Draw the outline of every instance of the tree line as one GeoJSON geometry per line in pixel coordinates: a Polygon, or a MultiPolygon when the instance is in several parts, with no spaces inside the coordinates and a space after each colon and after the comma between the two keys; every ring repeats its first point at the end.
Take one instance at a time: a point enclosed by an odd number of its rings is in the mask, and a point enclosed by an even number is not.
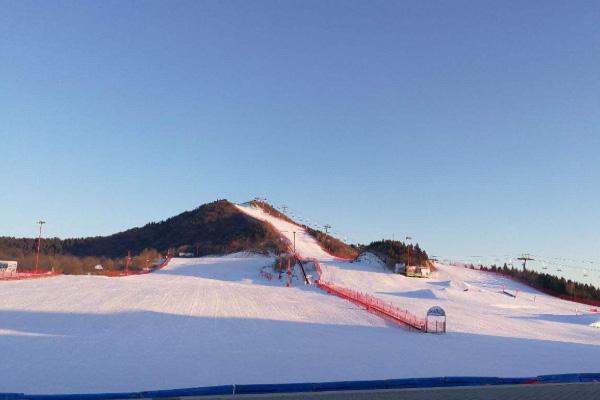
{"type": "MultiPolygon", "coordinates": [[[[157,256],[166,253],[168,249],[173,248],[177,251],[190,252],[198,256],[227,254],[233,252],[248,251],[279,254],[286,251],[286,247],[273,227],[266,223],[254,219],[241,212],[231,203],[226,200],[218,200],[160,222],[155,222],[108,236],[64,239],[50,238],[42,240],[40,264],[47,270],[72,274],[94,272],[95,265],[102,265],[104,270],[123,270],[126,257],[129,251],[135,256],[132,268],[143,268],[147,255],[152,254],[157,256]]],[[[20,270],[30,270],[34,268],[37,245],[37,239],[29,238],[0,237],[0,259],[13,260],[18,261],[20,270]]]]}
{"type": "Polygon", "coordinates": [[[372,242],[368,245],[360,245],[359,249],[361,253],[366,252],[370,252],[381,258],[390,269],[394,268],[395,264],[400,263],[409,264],[409,253],[410,255],[410,264],[417,266],[432,266],[426,251],[421,248],[418,243],[414,245],[394,240],[381,240],[372,242]]]}
{"type": "Polygon", "coordinates": [[[542,273],[525,268],[519,269],[513,267],[509,268],[506,263],[501,267],[494,265],[487,267],[482,265],[479,269],[500,273],[504,275],[510,276],[528,285],[553,295],[587,300],[600,301],[600,289],[590,284],[577,282],[567,279],[546,273],[542,273]]]}
{"type": "MultiPolygon", "coordinates": [[[[147,267],[151,266],[158,260],[162,259],[165,256],[154,249],[144,249],[138,254],[133,254],[128,262],[127,258],[127,254],[119,258],[115,258],[100,256],[77,256],[70,254],[63,254],[56,252],[54,247],[51,244],[51,251],[43,251],[40,255],[38,269],[39,272],[52,272],[60,274],[68,274],[72,275],[87,274],[103,274],[108,271],[115,272],[125,270],[125,266],[129,262],[129,269],[132,271],[140,271],[147,267]],[[96,269],[99,265],[103,269],[96,269]]],[[[35,270],[36,262],[36,248],[32,249],[28,246],[24,248],[13,247],[4,247],[3,245],[7,242],[6,238],[0,238],[0,255],[0,259],[5,260],[18,261],[18,270],[24,272],[30,272],[35,270]]],[[[44,248],[44,242],[42,242],[42,248],[44,248]]]]}

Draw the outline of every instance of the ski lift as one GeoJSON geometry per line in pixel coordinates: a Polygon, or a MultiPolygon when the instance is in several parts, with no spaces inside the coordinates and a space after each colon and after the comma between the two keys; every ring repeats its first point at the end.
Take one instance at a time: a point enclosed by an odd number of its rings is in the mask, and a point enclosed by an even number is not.
{"type": "Polygon", "coordinates": [[[584,269],[583,275],[584,277],[588,277],[588,273],[587,270],[584,269]]]}
{"type": "Polygon", "coordinates": [[[547,268],[544,262],[542,262],[542,270],[547,270],[547,268]]]}

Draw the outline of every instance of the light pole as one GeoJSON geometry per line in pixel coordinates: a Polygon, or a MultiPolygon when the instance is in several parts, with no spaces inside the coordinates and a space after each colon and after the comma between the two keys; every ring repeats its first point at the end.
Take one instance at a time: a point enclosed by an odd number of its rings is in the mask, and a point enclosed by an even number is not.
{"type": "Polygon", "coordinates": [[[37,222],[40,226],[39,229],[39,234],[37,247],[37,251],[35,268],[35,272],[37,275],[38,271],[39,265],[39,260],[41,248],[41,243],[42,227],[46,222],[42,220],[41,220],[37,222]]]}
{"type": "Polygon", "coordinates": [[[409,236],[406,236],[407,246],[408,259],[407,260],[408,264],[407,267],[410,266],[411,262],[411,254],[410,241],[413,239],[409,236]]]}
{"type": "Polygon", "coordinates": [[[128,275],[129,273],[129,267],[131,263],[132,258],[131,255],[131,250],[129,250],[128,253],[126,261],[125,270],[125,275],[128,275]]]}
{"type": "Polygon", "coordinates": [[[296,251],[296,231],[280,231],[283,233],[293,233],[293,252],[295,255],[296,251]]]}

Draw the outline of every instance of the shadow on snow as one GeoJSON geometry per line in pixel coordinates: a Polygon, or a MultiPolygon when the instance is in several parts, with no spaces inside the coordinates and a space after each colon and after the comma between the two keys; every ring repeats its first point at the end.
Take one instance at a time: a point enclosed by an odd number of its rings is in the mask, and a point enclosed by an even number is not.
{"type": "Polygon", "coordinates": [[[411,332],[395,327],[283,321],[267,319],[178,315],[147,311],[110,314],[1,311],[0,316],[0,377],[0,392],[59,393],[144,390],[227,384],[354,380],[460,375],[483,376],[522,376],[556,373],[597,371],[597,361],[600,357],[600,346],[552,341],[458,333],[431,335],[411,332]]]}

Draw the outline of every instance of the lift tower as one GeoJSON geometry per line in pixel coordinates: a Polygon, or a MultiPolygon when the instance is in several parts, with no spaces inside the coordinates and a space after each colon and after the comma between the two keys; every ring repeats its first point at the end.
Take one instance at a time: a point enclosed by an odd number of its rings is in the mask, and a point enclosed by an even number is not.
{"type": "Polygon", "coordinates": [[[523,269],[526,269],[526,265],[527,261],[533,261],[534,259],[529,256],[531,255],[527,253],[523,253],[521,257],[517,258],[519,260],[523,262],[523,269]]]}

